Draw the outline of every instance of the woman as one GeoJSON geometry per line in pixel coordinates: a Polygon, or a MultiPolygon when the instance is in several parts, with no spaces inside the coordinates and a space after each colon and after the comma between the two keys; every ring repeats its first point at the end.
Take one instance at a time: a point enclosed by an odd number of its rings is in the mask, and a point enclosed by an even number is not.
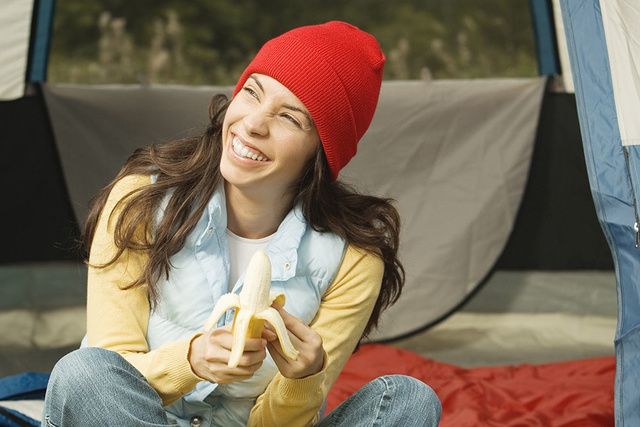
{"type": "MultiPolygon", "coordinates": [[[[229,101],[219,96],[211,100],[209,129],[200,137],[137,150],[111,184],[99,194],[88,217],[85,233],[89,255],[87,336],[82,348],[62,358],[53,370],[43,413],[48,425],[267,425],[298,426],[318,422],[325,397],[359,340],[375,326],[382,310],[397,300],[405,277],[398,255],[399,216],[389,200],[357,194],[335,179],[356,151],[356,144],[369,126],[378,100],[384,57],[374,37],[344,22],[334,22],[297,28],[267,42],[242,74],[229,101]],[[227,367],[231,347],[230,312],[209,335],[200,330],[220,295],[242,288],[242,274],[252,253],[264,249],[272,262],[272,288],[286,293],[286,308],[277,306],[299,355],[295,361],[283,356],[276,334],[266,328],[261,338],[248,339],[238,367],[227,367]]],[[[439,400],[427,385],[405,376],[386,376],[373,381],[321,421],[320,425],[416,425],[437,425],[440,411],[439,400]]]]}

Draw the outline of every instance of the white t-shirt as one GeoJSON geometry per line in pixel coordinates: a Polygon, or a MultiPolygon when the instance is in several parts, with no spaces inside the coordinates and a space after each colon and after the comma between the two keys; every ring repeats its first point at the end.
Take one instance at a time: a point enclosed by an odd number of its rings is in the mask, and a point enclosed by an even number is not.
{"type": "Polygon", "coordinates": [[[228,238],[230,269],[230,273],[229,290],[231,290],[239,278],[245,271],[251,258],[257,251],[265,249],[271,239],[276,233],[259,239],[250,239],[239,236],[227,229],[226,231],[228,238]]]}

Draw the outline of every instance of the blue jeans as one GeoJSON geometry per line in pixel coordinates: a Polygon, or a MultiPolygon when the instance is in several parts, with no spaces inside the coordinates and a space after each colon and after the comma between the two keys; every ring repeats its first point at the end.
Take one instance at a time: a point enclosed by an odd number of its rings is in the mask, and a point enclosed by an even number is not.
{"type": "MultiPolygon", "coordinates": [[[[87,425],[114,426],[176,426],[175,422],[169,419],[156,392],[136,369],[117,353],[99,348],[82,348],[66,355],[57,363],[52,372],[45,399],[43,426],[54,427],[87,425]]],[[[377,378],[366,385],[319,422],[318,426],[400,426],[404,427],[421,426],[437,426],[441,411],[440,401],[431,388],[414,378],[398,375],[390,375],[377,378]]],[[[202,421],[194,420],[191,425],[205,425],[202,421]]]]}

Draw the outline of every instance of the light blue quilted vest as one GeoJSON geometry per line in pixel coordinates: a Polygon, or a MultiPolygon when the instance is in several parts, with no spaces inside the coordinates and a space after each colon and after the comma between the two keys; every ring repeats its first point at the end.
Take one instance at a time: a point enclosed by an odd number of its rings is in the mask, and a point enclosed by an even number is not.
{"type": "MultiPolygon", "coordinates": [[[[185,242],[183,249],[171,258],[172,268],[168,279],[158,282],[159,302],[149,318],[147,338],[151,351],[170,341],[186,339],[202,327],[220,296],[229,291],[229,260],[226,231],[227,218],[223,185],[219,185],[209,202],[206,210],[196,226],[185,242]]],[[[332,233],[320,233],[308,228],[299,206],[289,212],[266,248],[272,264],[272,288],[286,293],[286,310],[308,324],[315,317],[322,296],[337,273],[346,248],[345,241],[332,233]]],[[[269,355],[261,367],[249,380],[230,384],[218,385],[204,381],[199,383],[194,390],[166,408],[171,418],[176,418],[180,426],[189,426],[192,418],[197,416],[203,419],[203,426],[225,426],[245,425],[255,400],[264,391],[278,369],[269,355]]],[[[234,317],[230,310],[219,322],[219,326],[230,323],[234,317]]],[[[243,276],[232,285],[232,292],[239,293],[243,284],[243,276]]],[[[158,217],[164,212],[161,206],[158,217]]]]}

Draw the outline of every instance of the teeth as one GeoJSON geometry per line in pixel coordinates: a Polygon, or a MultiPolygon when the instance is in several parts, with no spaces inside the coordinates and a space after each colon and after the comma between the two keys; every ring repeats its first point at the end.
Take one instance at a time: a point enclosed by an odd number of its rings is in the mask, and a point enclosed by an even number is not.
{"type": "Polygon", "coordinates": [[[263,161],[267,160],[267,158],[250,150],[250,149],[242,144],[237,137],[234,137],[232,143],[233,151],[238,155],[243,157],[252,159],[254,160],[263,161]]]}

